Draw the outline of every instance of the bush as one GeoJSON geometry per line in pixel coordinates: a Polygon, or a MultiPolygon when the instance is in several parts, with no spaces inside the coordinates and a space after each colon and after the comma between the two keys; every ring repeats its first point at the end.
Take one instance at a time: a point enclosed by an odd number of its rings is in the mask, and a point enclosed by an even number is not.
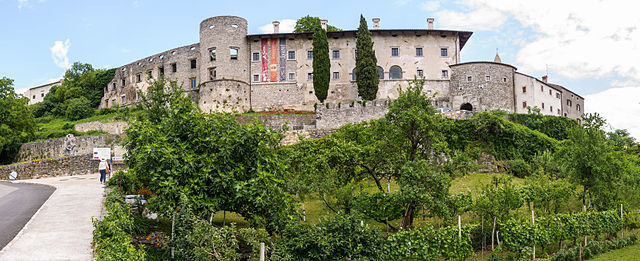
{"type": "Polygon", "coordinates": [[[473,248],[471,242],[471,230],[475,229],[475,226],[464,226],[462,229],[462,238],[458,237],[458,227],[445,227],[438,229],[427,227],[419,229],[401,231],[389,237],[385,246],[385,254],[387,255],[383,260],[437,260],[443,258],[444,260],[455,259],[463,260],[473,255],[473,248]]]}
{"type": "Polygon", "coordinates": [[[88,99],[84,97],[75,98],[65,101],[65,117],[70,120],[77,120],[85,118],[91,116],[93,113],[93,108],[91,107],[91,103],[88,99]]]}
{"type": "Polygon", "coordinates": [[[506,167],[507,171],[514,175],[515,177],[522,178],[527,177],[533,174],[532,168],[531,165],[524,160],[522,159],[513,159],[515,160],[511,160],[507,161],[506,167]]]}

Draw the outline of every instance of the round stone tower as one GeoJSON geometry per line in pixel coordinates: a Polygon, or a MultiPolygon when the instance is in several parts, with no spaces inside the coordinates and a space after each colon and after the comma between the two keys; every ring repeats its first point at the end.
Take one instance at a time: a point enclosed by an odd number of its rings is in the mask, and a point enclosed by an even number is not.
{"type": "Polygon", "coordinates": [[[243,18],[234,16],[217,16],[203,20],[200,25],[200,50],[201,54],[200,65],[200,75],[203,82],[213,79],[233,79],[249,82],[249,66],[248,47],[246,38],[247,34],[247,20],[243,18]],[[215,70],[215,75],[210,77],[211,70],[215,70]]]}
{"type": "Polygon", "coordinates": [[[222,111],[228,112],[233,111],[244,112],[250,110],[250,89],[249,85],[250,77],[249,68],[250,64],[249,49],[247,42],[247,22],[244,18],[233,16],[217,16],[203,20],[200,25],[200,58],[198,62],[200,78],[198,106],[205,112],[222,111]]]}

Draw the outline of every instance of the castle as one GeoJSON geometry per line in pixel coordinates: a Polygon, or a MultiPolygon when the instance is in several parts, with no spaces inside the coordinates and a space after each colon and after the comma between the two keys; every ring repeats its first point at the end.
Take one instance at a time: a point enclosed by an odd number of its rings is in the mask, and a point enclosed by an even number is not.
{"type": "MultiPolygon", "coordinates": [[[[200,23],[200,42],[176,48],[138,60],[117,69],[113,80],[105,88],[100,107],[127,106],[136,102],[138,90],[145,91],[148,86],[147,77],[156,79],[162,76],[179,82],[203,111],[267,111],[286,110],[313,111],[315,104],[319,102],[314,93],[312,77],[313,70],[312,33],[279,33],[279,22],[273,22],[274,33],[264,34],[247,34],[247,20],[233,16],[218,16],[206,19],[200,23]]],[[[433,29],[434,18],[427,18],[427,29],[381,29],[379,25],[380,19],[374,17],[371,32],[378,64],[379,86],[377,99],[394,99],[398,97],[400,88],[407,85],[406,80],[423,77],[425,81],[424,92],[435,95],[434,107],[468,111],[497,110],[520,113],[528,113],[528,107],[538,107],[543,114],[569,117],[580,121],[585,99],[560,85],[548,83],[546,75],[540,79],[518,72],[514,66],[502,63],[497,53],[493,62],[460,62],[460,53],[473,32],[433,29]]],[[[328,96],[325,102],[332,103],[349,102],[359,99],[355,80],[356,30],[327,31],[331,65],[331,77],[328,96]]],[[[321,20],[322,27],[326,30],[327,20],[321,20]]]]}

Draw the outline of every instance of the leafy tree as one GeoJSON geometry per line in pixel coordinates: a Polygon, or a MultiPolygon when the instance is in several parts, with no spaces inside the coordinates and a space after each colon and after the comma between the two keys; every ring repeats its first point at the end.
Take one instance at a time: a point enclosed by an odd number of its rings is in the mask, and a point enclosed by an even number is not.
{"type": "Polygon", "coordinates": [[[569,132],[569,140],[562,149],[562,153],[565,157],[568,164],[568,169],[571,179],[576,183],[583,186],[583,191],[581,195],[584,207],[587,205],[587,199],[588,197],[597,209],[607,209],[615,207],[614,203],[621,198],[618,189],[621,181],[627,170],[625,167],[625,158],[620,151],[615,151],[613,146],[606,140],[606,134],[602,128],[607,122],[596,113],[583,115],[583,125],[572,128],[569,132]]]}
{"type": "Polygon", "coordinates": [[[208,219],[211,213],[224,210],[238,213],[255,226],[263,227],[272,232],[283,226],[290,220],[293,206],[289,195],[285,193],[283,181],[278,178],[283,177],[285,169],[276,152],[281,136],[278,132],[272,131],[261,124],[241,125],[230,114],[203,114],[174,82],[167,86],[166,79],[151,82],[147,95],[141,94],[143,112],[137,120],[132,122],[126,132],[125,146],[128,152],[128,160],[129,170],[145,188],[157,195],[151,201],[155,203],[160,213],[169,214],[174,212],[182,195],[186,196],[196,215],[208,219]]]}
{"type": "Polygon", "coordinates": [[[356,79],[359,95],[365,100],[372,100],[376,99],[377,91],[378,91],[379,77],[377,71],[377,61],[373,47],[373,43],[371,39],[371,34],[368,28],[365,18],[361,14],[360,21],[360,25],[356,37],[356,48],[357,52],[356,59],[356,79]]]}
{"type": "Polygon", "coordinates": [[[28,98],[15,93],[13,86],[13,80],[5,77],[0,79],[0,163],[10,163],[17,152],[21,144],[28,141],[34,137],[36,123],[31,112],[27,106],[28,102],[28,98]]]}
{"type": "MultiPolygon", "coordinates": [[[[293,32],[297,33],[306,32],[315,32],[315,28],[321,28],[321,22],[319,17],[312,17],[308,15],[307,16],[299,18],[296,22],[296,24],[293,32]]],[[[340,29],[334,26],[330,25],[327,24],[327,31],[342,31],[342,29],[340,29]]]]}
{"type": "Polygon", "coordinates": [[[312,63],[313,69],[313,86],[316,97],[322,102],[327,98],[330,78],[330,68],[329,51],[326,31],[319,27],[315,27],[313,35],[313,59],[312,63]]]}
{"type": "Polygon", "coordinates": [[[83,97],[73,98],[66,100],[64,106],[66,107],[65,112],[65,117],[70,120],[77,120],[88,117],[92,115],[94,110],[91,106],[90,102],[87,98],[83,97]]]}

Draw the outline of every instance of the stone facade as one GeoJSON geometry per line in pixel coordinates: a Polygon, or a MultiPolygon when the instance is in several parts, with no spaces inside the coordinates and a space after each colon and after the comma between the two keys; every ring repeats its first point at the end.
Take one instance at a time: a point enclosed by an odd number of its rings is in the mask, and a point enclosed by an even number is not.
{"type": "Polygon", "coordinates": [[[86,132],[94,130],[100,131],[104,131],[110,134],[114,134],[119,135],[124,134],[124,130],[129,126],[126,122],[109,122],[105,123],[98,121],[92,121],[94,122],[89,122],[77,124],[74,127],[75,130],[79,132],[86,132]]]}
{"type": "MultiPolygon", "coordinates": [[[[20,162],[37,160],[60,157],[67,156],[65,138],[60,138],[49,140],[23,144],[20,148],[17,157],[16,162],[20,162]]],[[[75,155],[92,155],[94,147],[112,147],[120,140],[120,136],[116,135],[99,135],[95,136],[85,136],[75,137],[75,155]]]]}
{"type": "Polygon", "coordinates": [[[53,86],[57,86],[61,84],[63,80],[58,80],[58,81],[30,88],[30,89],[26,91],[24,95],[28,98],[29,98],[29,105],[44,101],[43,100],[46,95],[50,90],[53,86]]]}
{"type": "Polygon", "coordinates": [[[327,136],[335,131],[337,129],[306,129],[304,130],[293,130],[285,132],[285,137],[281,141],[281,145],[289,145],[297,143],[301,138],[306,139],[316,139],[321,138],[327,136]]]}
{"type": "Polygon", "coordinates": [[[451,66],[452,72],[452,76],[450,86],[451,105],[453,109],[478,111],[491,110],[502,110],[514,112],[514,96],[513,87],[515,67],[506,64],[491,62],[469,62],[451,66]]]}
{"type": "Polygon", "coordinates": [[[381,118],[388,112],[388,100],[367,101],[364,106],[357,102],[346,103],[328,104],[324,106],[320,104],[316,110],[316,128],[337,128],[348,123],[353,123],[371,120],[381,118]]]}
{"type": "Polygon", "coordinates": [[[14,171],[18,173],[18,179],[34,179],[59,176],[68,176],[90,174],[92,166],[91,154],[82,154],[84,155],[70,156],[57,158],[38,160],[29,162],[3,166],[0,166],[0,180],[4,180],[8,179],[8,174],[14,171]]]}

